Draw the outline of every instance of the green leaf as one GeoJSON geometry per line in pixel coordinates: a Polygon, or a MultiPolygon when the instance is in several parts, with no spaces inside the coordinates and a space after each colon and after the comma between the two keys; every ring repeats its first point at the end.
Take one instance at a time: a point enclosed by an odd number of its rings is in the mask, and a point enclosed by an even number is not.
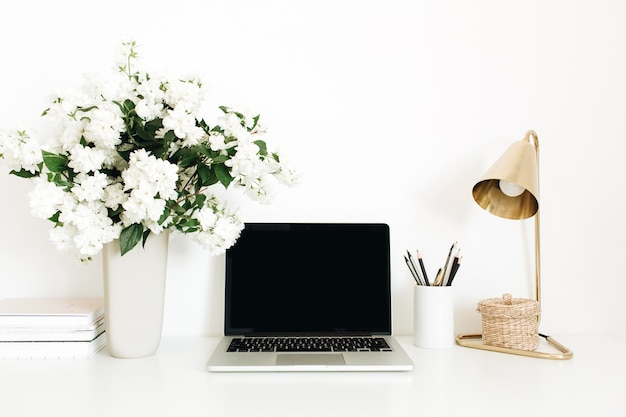
{"type": "Polygon", "coordinates": [[[142,238],[143,230],[143,226],[140,224],[133,224],[121,230],[120,237],[120,251],[122,256],[128,252],[135,247],[142,238]]]}
{"type": "Polygon", "coordinates": [[[54,154],[46,151],[42,151],[43,159],[46,166],[51,172],[58,173],[63,172],[67,167],[68,162],[68,158],[64,155],[54,154]]]}
{"type": "Polygon", "coordinates": [[[184,219],[180,224],[185,227],[196,227],[200,225],[199,221],[196,219],[184,219]]]}
{"type": "Polygon", "coordinates": [[[215,153],[216,152],[212,151],[207,147],[203,145],[197,145],[193,148],[200,154],[208,157],[212,157],[215,153]]]}
{"type": "Polygon", "coordinates": [[[230,156],[228,155],[219,155],[217,156],[212,158],[213,163],[216,164],[220,164],[225,162],[230,159],[230,156]]]}
{"type": "Polygon", "coordinates": [[[139,138],[144,140],[145,141],[151,141],[155,138],[154,137],[153,133],[145,128],[145,126],[141,123],[141,119],[135,118],[135,123],[136,133],[139,138]]]}
{"type": "Polygon", "coordinates": [[[206,200],[206,195],[202,194],[198,194],[197,196],[196,194],[195,205],[200,208],[202,208],[203,207],[206,200]]]}
{"type": "Polygon", "coordinates": [[[27,170],[23,169],[19,170],[21,171],[16,171],[14,170],[10,171],[10,174],[23,178],[32,178],[37,176],[39,174],[37,173],[33,173],[27,170]]]}
{"type": "Polygon", "coordinates": [[[224,129],[218,125],[215,125],[211,130],[211,132],[217,132],[222,134],[224,133],[224,129]]]}
{"type": "Polygon", "coordinates": [[[253,125],[251,129],[252,130],[258,126],[259,118],[260,120],[260,115],[257,115],[253,117],[253,121],[254,121],[253,125]]]}
{"type": "Polygon", "coordinates": [[[78,106],[77,111],[85,112],[88,112],[94,109],[97,109],[98,107],[94,105],[94,106],[87,107],[83,108],[84,107],[79,107],[78,106]]]}
{"type": "Polygon", "coordinates": [[[135,109],[135,105],[133,101],[129,99],[126,99],[123,104],[124,104],[124,108],[129,112],[135,109]]]}
{"type": "Polygon", "coordinates": [[[228,168],[224,165],[215,165],[214,167],[215,173],[218,179],[222,185],[226,188],[229,186],[233,179],[228,168]]]}
{"type": "Polygon", "coordinates": [[[209,183],[213,174],[212,170],[209,166],[202,164],[197,166],[197,170],[200,181],[201,184],[204,185],[209,183]]]}
{"type": "Polygon", "coordinates": [[[145,247],[145,244],[151,232],[149,229],[143,232],[142,244],[142,247],[145,247]]]}
{"type": "Polygon", "coordinates": [[[177,203],[172,201],[172,202],[168,204],[168,205],[173,213],[174,212],[177,215],[184,215],[185,211],[186,211],[181,205],[177,203]]]}
{"type": "Polygon", "coordinates": [[[260,151],[260,155],[265,156],[267,155],[267,146],[265,141],[261,140],[257,140],[253,142],[259,147],[260,151]]]}
{"type": "Polygon", "coordinates": [[[196,232],[201,229],[200,228],[200,224],[198,220],[196,219],[182,219],[176,226],[177,230],[178,230],[184,233],[192,233],[196,232]]]}
{"type": "Polygon", "coordinates": [[[168,143],[174,141],[176,138],[176,136],[173,130],[168,130],[164,135],[164,140],[168,142],[168,143]]]}
{"type": "Polygon", "coordinates": [[[160,118],[156,118],[149,121],[145,122],[145,125],[148,130],[148,127],[151,131],[155,132],[162,127],[162,119],[160,118]]]}
{"type": "Polygon", "coordinates": [[[170,215],[170,209],[166,207],[165,208],[161,216],[158,221],[158,225],[162,225],[165,221],[170,215]]]}
{"type": "Polygon", "coordinates": [[[63,224],[59,222],[59,217],[61,213],[60,211],[57,211],[54,215],[47,219],[50,221],[58,225],[62,225],[63,224]]]}
{"type": "Polygon", "coordinates": [[[183,168],[187,168],[192,166],[198,164],[199,160],[199,156],[192,150],[188,148],[181,149],[174,155],[174,159],[178,159],[178,165],[183,168]]]}
{"type": "Polygon", "coordinates": [[[188,198],[184,200],[181,206],[181,207],[183,210],[184,211],[180,214],[184,216],[187,211],[192,208],[192,203],[188,198]]]}

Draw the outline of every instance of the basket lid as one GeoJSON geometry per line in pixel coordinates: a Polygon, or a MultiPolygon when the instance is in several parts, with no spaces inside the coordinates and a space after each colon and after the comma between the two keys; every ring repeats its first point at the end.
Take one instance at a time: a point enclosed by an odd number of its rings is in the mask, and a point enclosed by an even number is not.
{"type": "Polygon", "coordinates": [[[531,299],[516,298],[512,298],[511,294],[504,294],[502,298],[494,298],[482,300],[478,303],[477,311],[483,315],[492,317],[513,318],[525,317],[538,315],[541,311],[539,302],[531,299]]]}

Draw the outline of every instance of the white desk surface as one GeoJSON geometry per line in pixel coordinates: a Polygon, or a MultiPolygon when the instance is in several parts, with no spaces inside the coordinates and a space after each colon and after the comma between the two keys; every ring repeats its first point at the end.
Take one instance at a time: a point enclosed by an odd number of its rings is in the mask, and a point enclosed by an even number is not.
{"type": "Polygon", "coordinates": [[[367,373],[298,373],[220,374],[207,372],[205,364],[218,338],[165,338],[156,356],[140,359],[115,359],[104,349],[90,359],[62,360],[0,360],[0,416],[22,416],[184,416],[417,416],[563,416],[567,413],[584,416],[626,416],[626,338],[596,337],[559,337],[555,339],[574,351],[574,359],[562,361],[530,358],[458,347],[442,350],[431,350],[414,347],[410,336],[398,338],[416,365],[413,372],[367,373]]]}

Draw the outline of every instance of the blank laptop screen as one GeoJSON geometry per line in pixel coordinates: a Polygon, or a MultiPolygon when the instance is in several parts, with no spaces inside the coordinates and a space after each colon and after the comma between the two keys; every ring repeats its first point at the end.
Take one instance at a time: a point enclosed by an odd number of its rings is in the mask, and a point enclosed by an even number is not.
{"type": "Polygon", "coordinates": [[[225,335],[282,335],[391,334],[390,264],[389,227],[385,224],[272,224],[248,223],[234,246],[226,252],[225,335]]]}

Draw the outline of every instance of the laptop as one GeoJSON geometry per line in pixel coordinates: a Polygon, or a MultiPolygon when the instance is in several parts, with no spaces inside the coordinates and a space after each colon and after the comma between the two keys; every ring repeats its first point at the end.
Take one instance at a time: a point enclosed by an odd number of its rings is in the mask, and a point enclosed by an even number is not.
{"type": "Polygon", "coordinates": [[[379,223],[246,223],[237,242],[226,251],[224,336],[208,360],[207,369],[213,372],[337,371],[407,371],[413,369],[413,363],[392,334],[390,275],[390,234],[388,225],[379,223]]]}

